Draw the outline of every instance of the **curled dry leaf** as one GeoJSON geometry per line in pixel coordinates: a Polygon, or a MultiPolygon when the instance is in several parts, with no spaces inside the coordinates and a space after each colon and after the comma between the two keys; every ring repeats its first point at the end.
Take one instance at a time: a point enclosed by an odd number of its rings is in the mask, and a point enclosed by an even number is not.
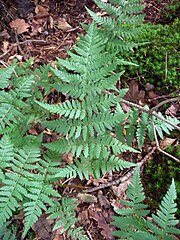
{"type": "Polygon", "coordinates": [[[10,24],[11,28],[17,31],[17,34],[21,34],[28,31],[28,28],[31,26],[27,23],[26,23],[24,19],[16,19],[10,22],[10,24]]]}
{"type": "Polygon", "coordinates": [[[36,15],[47,15],[49,11],[49,8],[41,6],[42,5],[36,5],[35,11],[36,15]]]}

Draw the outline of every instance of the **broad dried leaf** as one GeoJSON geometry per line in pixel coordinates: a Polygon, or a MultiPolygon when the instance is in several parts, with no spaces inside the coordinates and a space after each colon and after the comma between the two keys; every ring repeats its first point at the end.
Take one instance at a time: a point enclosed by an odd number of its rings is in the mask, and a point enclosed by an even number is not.
{"type": "Polygon", "coordinates": [[[28,31],[28,28],[31,26],[27,23],[26,23],[24,19],[16,19],[10,22],[10,24],[11,28],[17,31],[17,34],[21,34],[28,31]]]}
{"type": "Polygon", "coordinates": [[[47,7],[44,7],[40,5],[36,5],[35,12],[36,14],[40,15],[44,15],[48,14],[49,10],[47,7]]]}

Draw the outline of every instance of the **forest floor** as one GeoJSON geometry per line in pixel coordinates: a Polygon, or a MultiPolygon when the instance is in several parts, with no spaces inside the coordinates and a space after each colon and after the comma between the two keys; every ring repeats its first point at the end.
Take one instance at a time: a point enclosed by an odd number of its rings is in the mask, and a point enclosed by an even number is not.
{"type": "MultiPolygon", "coordinates": [[[[22,63],[32,57],[34,60],[34,67],[38,67],[43,64],[53,63],[57,57],[64,58],[67,56],[66,49],[72,49],[73,44],[78,38],[78,34],[84,33],[80,23],[89,24],[92,20],[85,8],[85,6],[96,12],[100,11],[92,0],[61,0],[57,1],[41,0],[27,0],[21,1],[5,0],[7,1],[0,0],[0,64],[6,66],[16,59],[22,63]]],[[[77,210],[77,215],[80,219],[80,223],[84,228],[90,239],[97,240],[105,239],[108,240],[115,240],[111,233],[114,229],[110,224],[112,215],[114,215],[113,208],[120,208],[119,200],[126,197],[125,193],[130,179],[123,184],[113,185],[113,181],[123,176],[127,172],[122,172],[121,174],[117,173],[110,175],[106,175],[99,179],[92,179],[83,182],[77,179],[71,179],[63,187],[59,187],[62,196],[70,196],[79,198],[79,204],[77,210]],[[87,187],[93,192],[83,193],[81,188],[87,187]],[[93,188],[100,186],[97,190],[93,188]],[[110,187],[107,185],[112,182],[110,187]]],[[[44,213],[34,226],[33,224],[33,234],[34,238],[29,236],[27,239],[58,240],[64,240],[68,238],[65,234],[59,236],[58,231],[52,234],[52,228],[53,222],[46,219],[46,215],[44,213]]],[[[144,0],[145,8],[144,12],[146,13],[145,22],[162,23],[166,21],[161,13],[168,3],[169,4],[170,0],[144,0]]],[[[124,157],[129,159],[138,158],[138,161],[153,159],[159,156],[155,148],[151,143],[147,143],[141,155],[127,154],[124,157]]],[[[21,236],[23,215],[21,213],[15,217],[14,221],[19,224],[19,237],[21,236]]],[[[151,201],[151,196],[149,196],[149,201],[151,201]]]]}

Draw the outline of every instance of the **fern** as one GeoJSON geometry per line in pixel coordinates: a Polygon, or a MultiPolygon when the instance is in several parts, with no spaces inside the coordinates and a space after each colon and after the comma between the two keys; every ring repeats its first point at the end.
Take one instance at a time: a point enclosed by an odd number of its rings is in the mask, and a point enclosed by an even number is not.
{"type": "Polygon", "coordinates": [[[72,176],[76,177],[78,173],[81,178],[85,175],[87,178],[87,171],[94,176],[99,176],[101,172],[109,171],[115,168],[115,163],[119,167],[132,167],[131,163],[123,164],[123,160],[117,163],[110,161],[110,154],[114,157],[121,152],[128,151],[137,151],[128,146],[120,143],[116,137],[111,135],[111,132],[116,125],[124,122],[126,115],[123,111],[119,103],[121,99],[127,91],[126,88],[120,91],[116,89],[114,84],[123,73],[112,73],[116,68],[117,64],[113,55],[106,52],[104,42],[99,35],[95,23],[89,27],[87,34],[79,40],[78,44],[74,49],[76,53],[69,52],[71,59],[67,60],[58,59],[58,63],[61,67],[60,71],[52,68],[52,72],[60,79],[58,83],[53,85],[58,89],[71,95],[74,99],[65,101],[64,103],[52,105],[35,101],[42,107],[52,113],[60,114],[61,118],[53,121],[47,121],[43,122],[44,126],[63,135],[58,141],[44,145],[48,148],[61,154],[71,152],[75,159],[75,163],[76,167],[72,166],[59,172],[59,176],[72,176]],[[84,167],[76,165],[82,161],[84,167]],[[107,92],[113,90],[112,94],[107,92]],[[114,107],[114,111],[109,110],[114,107]],[[84,174],[82,173],[82,169],[84,169],[84,174]],[[111,164],[109,165],[109,160],[111,164]]]}
{"type": "MultiPolygon", "coordinates": [[[[127,142],[127,143],[130,147],[135,136],[137,139],[138,147],[141,149],[144,143],[146,135],[147,136],[149,137],[151,141],[154,141],[154,133],[153,124],[154,122],[154,127],[157,135],[162,139],[165,135],[166,134],[170,134],[170,132],[176,128],[166,122],[161,120],[154,116],[151,119],[151,115],[149,113],[145,112],[139,114],[138,109],[134,108],[132,108],[128,115],[125,127],[126,131],[125,136],[122,136],[122,134],[119,136],[119,132],[121,131],[122,132],[123,127],[118,125],[115,129],[116,134],[118,135],[120,140],[123,142],[127,142]]],[[[158,115],[162,118],[164,118],[173,124],[176,125],[180,124],[180,122],[177,118],[173,118],[169,116],[163,116],[159,111],[158,115]]]]}
{"type": "Polygon", "coordinates": [[[61,234],[65,232],[66,231],[68,231],[68,237],[70,237],[70,236],[78,240],[85,240],[89,239],[83,234],[83,229],[80,227],[75,227],[76,222],[79,220],[79,219],[75,217],[75,213],[74,210],[77,206],[76,199],[62,198],[61,203],[61,204],[58,202],[55,203],[53,207],[49,208],[48,213],[50,214],[49,218],[52,219],[58,219],[53,229],[54,230],[59,229],[60,227],[61,231],[60,232],[61,234]]]}
{"type": "Polygon", "coordinates": [[[111,49],[115,48],[121,51],[127,51],[132,49],[132,48],[137,46],[131,39],[141,33],[139,26],[138,25],[143,22],[144,16],[142,13],[144,7],[142,3],[138,0],[136,1],[132,0],[128,1],[120,1],[113,0],[108,3],[103,2],[100,0],[95,0],[95,2],[99,8],[106,12],[109,15],[104,17],[98,15],[89,9],[87,7],[87,10],[95,22],[104,28],[100,32],[102,38],[108,39],[107,47],[111,49]]]}
{"type": "Polygon", "coordinates": [[[154,223],[147,220],[145,218],[149,212],[146,205],[142,203],[144,201],[145,197],[140,179],[140,168],[138,167],[132,179],[131,183],[128,188],[127,194],[129,201],[125,200],[121,200],[121,203],[125,205],[126,208],[114,210],[119,216],[114,216],[112,224],[121,230],[114,231],[113,235],[126,239],[138,240],[143,239],[149,240],[151,239],[155,240],[162,239],[175,239],[169,234],[179,234],[180,230],[174,227],[179,221],[175,219],[175,214],[177,210],[175,201],[176,199],[176,192],[174,180],[173,179],[169,189],[167,193],[163,199],[160,206],[160,210],[157,215],[152,214],[152,216],[154,223]]]}
{"type": "Polygon", "coordinates": [[[17,231],[14,227],[14,230],[12,226],[12,229],[9,229],[10,225],[11,226],[9,222],[7,222],[4,226],[0,227],[0,239],[5,240],[17,240],[16,235],[16,231],[17,231]]]}

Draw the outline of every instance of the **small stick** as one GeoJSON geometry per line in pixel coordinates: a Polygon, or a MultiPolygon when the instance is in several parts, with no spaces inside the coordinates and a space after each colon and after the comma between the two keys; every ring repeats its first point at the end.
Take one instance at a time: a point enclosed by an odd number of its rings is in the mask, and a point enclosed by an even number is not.
{"type": "Polygon", "coordinates": [[[168,153],[160,148],[160,147],[157,136],[155,127],[153,119],[152,118],[152,123],[154,135],[157,149],[165,155],[171,158],[177,162],[180,162],[180,160],[177,158],[168,153]]]}
{"type": "Polygon", "coordinates": [[[103,184],[93,188],[84,190],[84,192],[89,193],[102,189],[110,187],[114,185],[117,185],[121,183],[125,182],[134,174],[135,170],[134,168],[132,169],[131,170],[127,172],[127,174],[123,176],[118,179],[106,184],[103,184]]]}

